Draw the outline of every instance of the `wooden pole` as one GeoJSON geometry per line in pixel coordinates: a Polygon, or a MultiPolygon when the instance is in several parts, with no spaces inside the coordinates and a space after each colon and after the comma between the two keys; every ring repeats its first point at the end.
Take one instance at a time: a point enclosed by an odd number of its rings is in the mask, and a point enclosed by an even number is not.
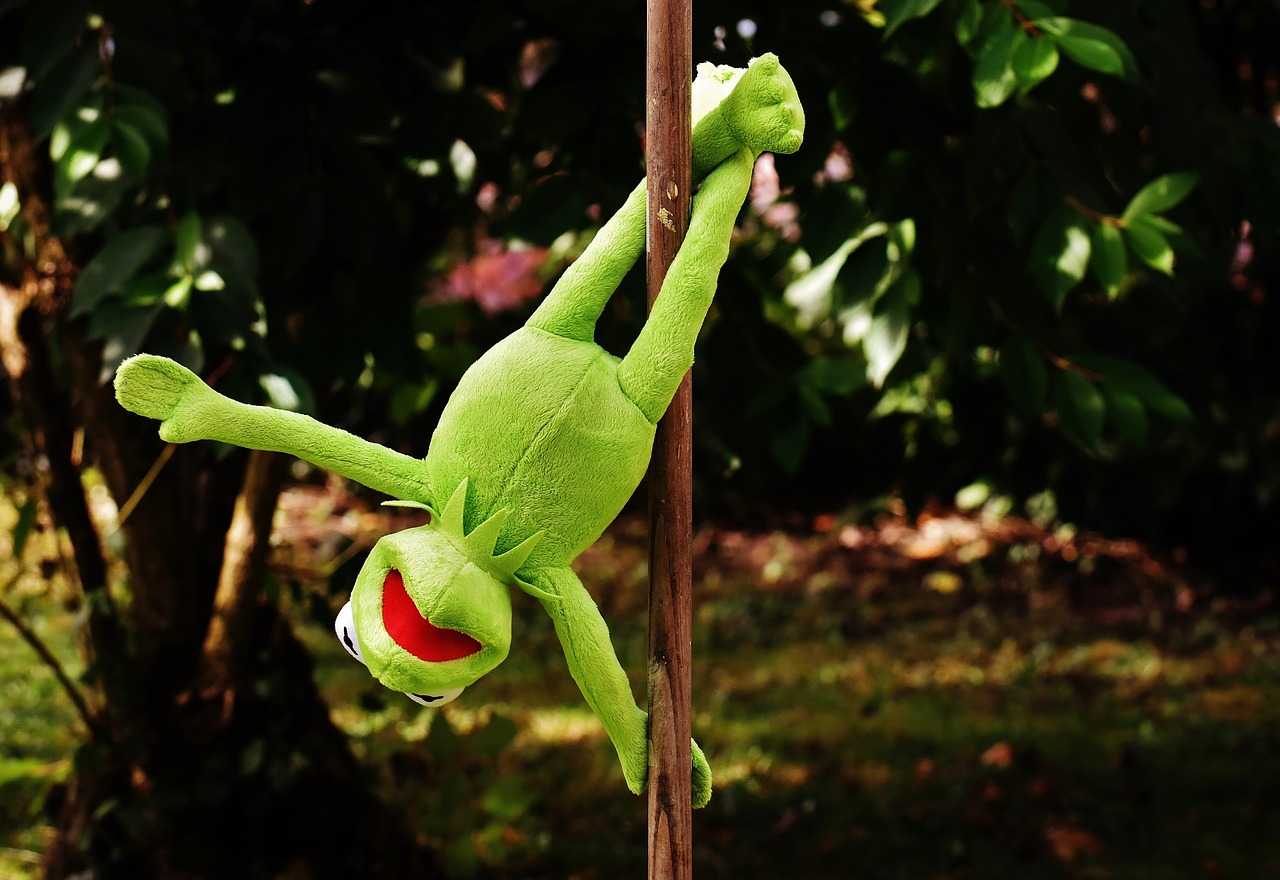
{"type": "MultiPolygon", "coordinates": [[[[648,480],[650,529],[649,670],[648,880],[691,880],[692,871],[691,751],[691,555],[692,533],[691,459],[691,381],[687,374],[658,429],[648,480]]],[[[692,0],[648,0],[647,39],[646,126],[648,196],[647,225],[647,284],[650,309],[685,234],[691,206],[691,146],[692,0]]]]}

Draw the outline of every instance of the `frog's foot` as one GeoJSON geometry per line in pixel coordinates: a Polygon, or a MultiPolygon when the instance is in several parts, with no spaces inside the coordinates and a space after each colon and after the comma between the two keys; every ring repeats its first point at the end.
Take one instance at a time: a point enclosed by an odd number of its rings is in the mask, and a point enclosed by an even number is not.
{"type": "Polygon", "coordinates": [[[794,82],[775,54],[769,53],[752,60],[748,68],[735,82],[731,93],[722,100],[721,109],[725,123],[736,139],[757,154],[764,152],[793,153],[801,146],[805,123],[804,113],[794,82]]]}
{"type": "Polygon", "coordinates": [[[197,428],[205,419],[203,413],[205,405],[217,399],[217,395],[189,369],[167,358],[150,355],[138,355],[127,360],[118,368],[114,382],[117,399],[124,408],[143,416],[161,421],[160,436],[168,442],[185,442],[205,437],[197,428]]]}

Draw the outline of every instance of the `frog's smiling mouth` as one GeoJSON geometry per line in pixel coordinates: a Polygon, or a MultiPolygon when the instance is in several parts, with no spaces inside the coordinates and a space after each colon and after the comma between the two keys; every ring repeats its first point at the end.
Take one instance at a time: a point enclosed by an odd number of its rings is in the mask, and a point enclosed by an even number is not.
{"type": "Polygon", "coordinates": [[[396,643],[415,657],[430,662],[442,662],[464,658],[480,651],[483,646],[474,638],[464,632],[438,627],[422,616],[406,591],[402,575],[396,569],[390,569],[385,578],[383,588],[382,615],[385,629],[396,643]]]}

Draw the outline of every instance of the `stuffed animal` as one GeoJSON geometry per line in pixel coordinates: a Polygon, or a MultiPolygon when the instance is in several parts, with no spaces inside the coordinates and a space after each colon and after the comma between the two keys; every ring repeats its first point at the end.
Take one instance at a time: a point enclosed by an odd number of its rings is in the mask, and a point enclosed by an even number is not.
{"type": "MultiPolygon", "coordinates": [[[[494,346],[466,372],[443,411],[424,460],[403,455],[297,413],[238,403],[215,392],[192,372],[171,360],[143,354],[123,362],[115,378],[116,397],[127,410],[161,421],[159,436],[172,443],[210,439],[250,448],[289,453],[397,499],[387,503],[421,509],[431,517],[425,525],[384,536],[371,552],[334,627],[343,645],[383,685],[433,707],[449,702],[508,656],[514,586],[539,600],[553,621],[572,675],[618,752],[628,788],[643,791],[648,771],[647,714],[637,706],[599,610],[569,565],[614,519],[646,473],[657,423],[692,363],[696,336],[709,308],[738,212],[748,193],[755,159],[762,151],[793,152],[802,140],[804,117],[794,85],[774,55],[765,55],[743,69],[701,64],[694,86],[693,173],[704,181],[693,202],[691,225],[647,321],[627,355],[619,360],[594,343],[594,325],[616,286],[645,248],[646,187],[642,181],[521,329],[494,346]]],[[[710,798],[711,776],[705,757],[693,743],[693,801],[699,807],[710,798]]]]}

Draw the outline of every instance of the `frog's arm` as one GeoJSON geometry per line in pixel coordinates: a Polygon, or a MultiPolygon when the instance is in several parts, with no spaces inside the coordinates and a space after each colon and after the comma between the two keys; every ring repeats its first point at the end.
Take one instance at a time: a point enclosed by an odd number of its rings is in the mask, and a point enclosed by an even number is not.
{"type": "MultiPolygon", "coordinates": [[[[536,587],[557,597],[542,603],[552,620],[562,645],[570,672],[594,712],[601,720],[618,753],[625,779],[631,791],[638,794],[645,789],[648,770],[647,713],[636,705],[629,682],[616,656],[607,627],[596,605],[574,572],[568,567],[538,569],[530,579],[536,587]]],[[[711,771],[702,751],[695,741],[692,745],[692,802],[694,807],[703,807],[711,797],[711,771]]]]}
{"type": "MultiPolygon", "coordinates": [[[[773,54],[754,59],[747,71],[701,64],[695,88],[695,122],[692,132],[693,181],[701,181],[712,169],[745,147],[755,156],[765,151],[791,153],[800,147],[805,118],[792,79],[773,54]]],[[[574,340],[593,341],[595,323],[609,298],[645,248],[646,181],[642,180],[616,214],[602,227],[585,251],[564,273],[527,324],[574,340]]]]}
{"type": "Polygon", "coordinates": [[[115,381],[116,398],[127,409],[143,416],[160,420],[159,436],[168,442],[181,443],[204,439],[216,440],[247,448],[288,453],[396,498],[431,505],[422,461],[375,444],[297,413],[236,402],[214,391],[190,370],[169,359],[151,355],[139,355],[126,360],[117,370],[115,381]]]}
{"type": "Polygon", "coordinates": [[[755,158],[745,147],[712,171],[695,199],[689,231],[669,269],[649,317],[633,345],[618,367],[618,380],[624,392],[650,421],[656,423],[667,407],[693,361],[695,340],[715,294],[719,271],[727,258],[735,219],[749,191],[755,158]]]}

